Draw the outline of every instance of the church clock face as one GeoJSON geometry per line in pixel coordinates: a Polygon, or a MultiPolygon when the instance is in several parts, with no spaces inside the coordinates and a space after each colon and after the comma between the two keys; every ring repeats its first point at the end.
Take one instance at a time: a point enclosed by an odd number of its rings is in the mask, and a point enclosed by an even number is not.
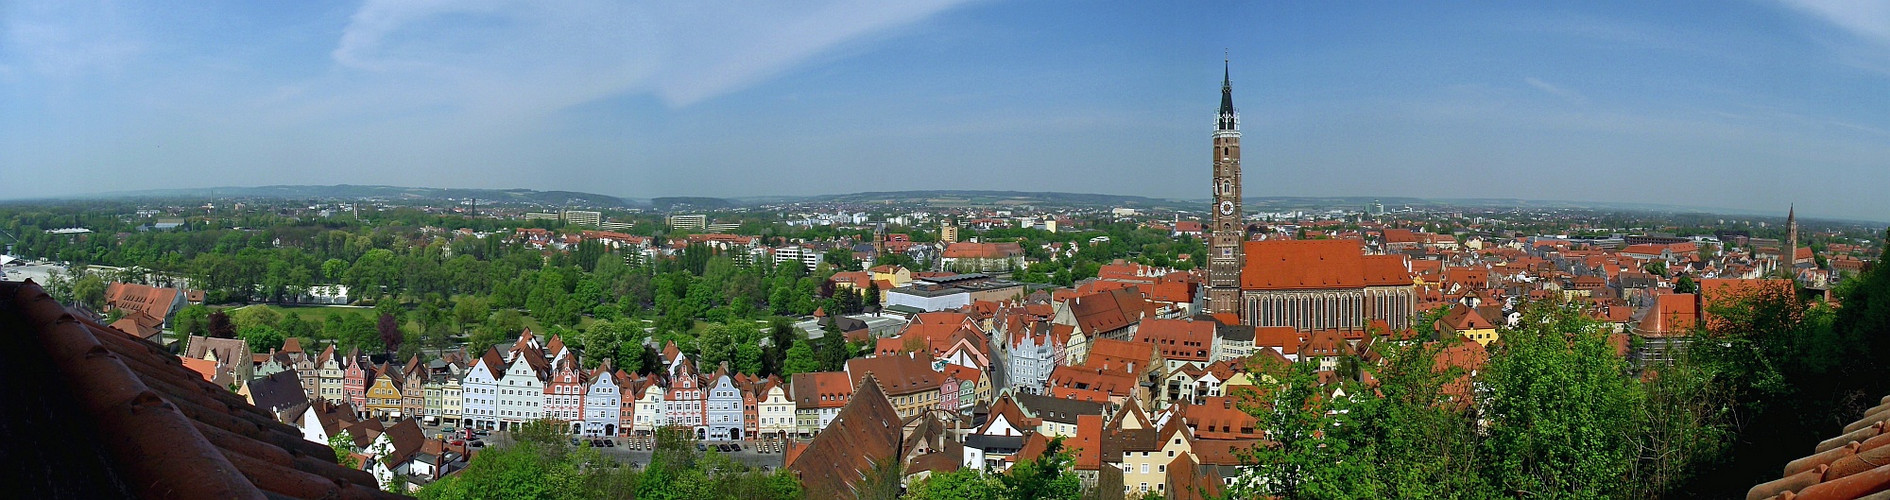
{"type": "Polygon", "coordinates": [[[1224,200],[1220,202],[1219,207],[1220,213],[1224,215],[1232,215],[1234,210],[1234,206],[1231,200],[1224,200]]]}

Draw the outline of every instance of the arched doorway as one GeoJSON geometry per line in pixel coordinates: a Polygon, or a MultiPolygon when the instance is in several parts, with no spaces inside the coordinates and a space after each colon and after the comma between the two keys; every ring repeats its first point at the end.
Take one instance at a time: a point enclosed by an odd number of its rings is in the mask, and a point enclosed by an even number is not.
{"type": "Polygon", "coordinates": [[[742,439],[742,429],[737,428],[735,429],[730,429],[730,439],[738,441],[742,439]]]}
{"type": "Polygon", "coordinates": [[[696,430],[696,440],[702,440],[706,439],[706,428],[701,428],[699,426],[696,430]]]}
{"type": "Polygon", "coordinates": [[[571,423],[571,435],[578,435],[583,434],[583,423],[571,423]]]}
{"type": "Polygon", "coordinates": [[[616,427],[612,424],[605,424],[605,435],[616,436],[616,427]]]}

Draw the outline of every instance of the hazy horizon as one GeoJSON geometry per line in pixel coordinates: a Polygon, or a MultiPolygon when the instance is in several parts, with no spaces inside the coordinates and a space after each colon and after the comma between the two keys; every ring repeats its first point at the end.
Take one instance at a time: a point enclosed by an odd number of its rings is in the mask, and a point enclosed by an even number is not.
{"type": "Polygon", "coordinates": [[[1453,5],[1237,3],[1185,4],[829,1],[788,7],[762,2],[713,11],[689,5],[369,0],[349,3],[177,5],[151,2],[8,2],[0,11],[0,199],[45,198],[135,190],[277,185],[392,185],[577,191],[631,198],[671,196],[755,197],[950,189],[1114,194],[1174,199],[1207,198],[1209,137],[1225,55],[1241,115],[1248,196],[1490,198],[1668,205],[1781,213],[1792,203],[1807,218],[1890,220],[1877,196],[1890,175],[1890,4],[1803,0],[1695,4],[1453,5]]]}

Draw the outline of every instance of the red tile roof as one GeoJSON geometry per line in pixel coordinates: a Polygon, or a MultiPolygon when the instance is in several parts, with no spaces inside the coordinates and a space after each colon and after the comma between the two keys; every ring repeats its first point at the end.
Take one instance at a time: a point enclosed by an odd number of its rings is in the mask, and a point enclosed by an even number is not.
{"type": "Polygon", "coordinates": [[[1103,420],[1103,415],[1077,415],[1077,436],[1066,441],[1065,446],[1072,451],[1074,462],[1074,469],[1091,471],[1098,470],[1101,464],[1101,455],[1103,420]]]}
{"type": "Polygon", "coordinates": [[[989,259],[1008,258],[1021,256],[1024,252],[1018,243],[982,243],[960,242],[948,244],[941,254],[941,258],[970,258],[989,259]]]}
{"type": "Polygon", "coordinates": [[[1376,286],[1411,285],[1413,281],[1401,255],[1364,255],[1361,240],[1267,240],[1245,242],[1246,262],[1242,272],[1242,288],[1252,290],[1324,289],[1376,286]]]}
{"type": "Polygon", "coordinates": [[[1091,343],[1088,357],[1084,362],[1085,366],[1127,373],[1133,372],[1139,373],[1151,370],[1158,352],[1153,344],[1109,339],[1097,339],[1091,343]]]}
{"type": "Polygon", "coordinates": [[[1111,369],[1093,368],[1082,366],[1059,366],[1052,370],[1047,382],[1050,388],[1050,394],[1055,397],[1095,402],[1107,402],[1114,398],[1124,398],[1131,397],[1137,384],[1137,376],[1111,369]]]}
{"type": "MultiPolygon", "coordinates": [[[[106,467],[95,472],[120,479],[128,495],[143,498],[261,498],[272,497],[319,498],[398,498],[377,490],[375,480],[365,472],[340,467],[329,447],[304,440],[298,429],[276,421],[274,416],[245,402],[240,396],[207,382],[163,348],[68,314],[35,283],[0,283],[0,328],[24,337],[59,373],[45,381],[78,398],[79,408],[45,408],[92,424],[102,446],[95,451],[106,467]]],[[[72,489],[99,487],[88,485],[64,485],[72,489]]]]}
{"type": "Polygon", "coordinates": [[[791,387],[793,391],[791,396],[795,401],[797,408],[807,409],[820,408],[838,408],[846,405],[854,391],[847,373],[843,372],[812,372],[810,373],[797,373],[792,376],[791,387]]]}
{"type": "Polygon", "coordinates": [[[1697,322],[1698,316],[1698,308],[1695,294],[1662,294],[1655,297],[1655,305],[1649,308],[1637,326],[1637,333],[1646,336],[1659,337],[1688,335],[1697,322]]]}
{"type": "Polygon", "coordinates": [[[1439,325],[1453,331],[1495,329],[1495,325],[1472,308],[1458,303],[1445,316],[1438,321],[1439,325]]]}
{"type": "Polygon", "coordinates": [[[1135,287],[1121,289],[1080,296],[1069,300],[1068,306],[1077,324],[1085,334],[1092,336],[1125,328],[1141,319],[1147,308],[1146,303],[1135,287]]]}
{"type": "Polygon", "coordinates": [[[1256,439],[1261,437],[1256,418],[1241,409],[1237,398],[1229,396],[1213,396],[1204,398],[1203,404],[1197,405],[1183,403],[1178,405],[1179,415],[1197,438],[1208,440],[1231,439],[1256,439]]]}
{"type": "MultiPolygon", "coordinates": [[[[162,333],[161,329],[154,325],[149,325],[141,319],[150,317],[134,310],[132,313],[114,322],[110,326],[135,337],[148,340],[156,338],[162,333]]],[[[156,342],[162,339],[152,340],[156,342]]]]}
{"type": "Polygon", "coordinates": [[[1418,239],[1415,233],[1408,229],[1386,229],[1381,232],[1385,243],[1391,244],[1400,243],[1417,243],[1418,239]]]}
{"type": "Polygon", "coordinates": [[[855,388],[860,388],[868,376],[875,377],[886,395],[893,397],[938,390],[943,383],[943,374],[931,368],[930,356],[918,357],[908,355],[895,355],[848,359],[846,363],[846,370],[855,388]]]}
{"type": "Polygon", "coordinates": [[[852,499],[858,497],[857,487],[866,480],[876,461],[897,457],[902,439],[902,421],[876,382],[869,378],[830,424],[817,435],[807,447],[789,460],[786,467],[800,478],[810,498],[852,499]]]}
{"type": "Polygon", "coordinates": [[[1216,323],[1211,321],[1198,321],[1174,319],[1150,319],[1142,322],[1134,338],[1136,342],[1151,344],[1156,347],[1164,359],[1170,360],[1207,362],[1211,357],[1216,323]]]}
{"type": "Polygon", "coordinates": [[[1254,348],[1272,347],[1281,353],[1299,353],[1304,340],[1300,334],[1295,328],[1288,326],[1263,326],[1255,327],[1254,348]]]}
{"type": "Polygon", "coordinates": [[[138,284],[112,283],[107,286],[105,303],[111,307],[132,311],[139,311],[153,318],[162,319],[167,318],[181,291],[174,288],[161,288],[138,284]]]}
{"type": "Polygon", "coordinates": [[[1866,410],[1864,417],[1845,427],[1846,434],[1820,443],[1811,455],[1793,461],[1785,465],[1782,478],[1755,486],[1749,490],[1747,497],[1753,499],[1767,498],[1805,500],[1876,498],[1882,493],[1890,490],[1890,423],[1890,395],[1879,400],[1880,405],[1866,410]]]}

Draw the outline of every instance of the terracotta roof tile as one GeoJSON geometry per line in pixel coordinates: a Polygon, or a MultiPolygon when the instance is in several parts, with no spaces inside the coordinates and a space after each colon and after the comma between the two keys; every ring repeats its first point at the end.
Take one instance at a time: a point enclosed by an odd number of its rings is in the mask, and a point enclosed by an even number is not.
{"type": "Polygon", "coordinates": [[[1782,478],[1752,487],[1748,492],[1747,499],[1775,498],[1795,500],[1876,498],[1884,492],[1890,492],[1890,434],[1886,434],[1886,419],[1890,419],[1890,395],[1879,400],[1879,405],[1865,411],[1864,417],[1845,426],[1846,434],[1819,444],[1812,454],[1785,464],[1782,478]]]}
{"type": "MultiPolygon", "coordinates": [[[[103,446],[95,451],[135,497],[146,498],[340,498],[397,497],[377,490],[371,475],[337,466],[328,447],[304,440],[298,429],[276,421],[274,416],[243,401],[238,395],[204,381],[198,374],[184,367],[181,360],[158,346],[68,314],[34,283],[0,283],[0,321],[5,330],[32,338],[32,343],[60,374],[47,382],[61,385],[80,400],[78,408],[45,408],[94,425],[103,446]]],[[[91,485],[64,485],[76,489],[91,485]]]]}
{"type": "Polygon", "coordinates": [[[857,486],[863,482],[876,461],[897,457],[902,439],[902,422],[890,402],[870,377],[861,384],[860,389],[827,427],[819,432],[804,450],[796,454],[785,466],[800,478],[810,498],[827,498],[850,499],[858,497],[857,486]]]}
{"type": "Polygon", "coordinates": [[[1411,285],[1413,281],[1402,255],[1364,255],[1362,240],[1267,240],[1245,242],[1246,262],[1242,270],[1242,289],[1274,290],[1348,288],[1371,286],[1411,285]]]}

